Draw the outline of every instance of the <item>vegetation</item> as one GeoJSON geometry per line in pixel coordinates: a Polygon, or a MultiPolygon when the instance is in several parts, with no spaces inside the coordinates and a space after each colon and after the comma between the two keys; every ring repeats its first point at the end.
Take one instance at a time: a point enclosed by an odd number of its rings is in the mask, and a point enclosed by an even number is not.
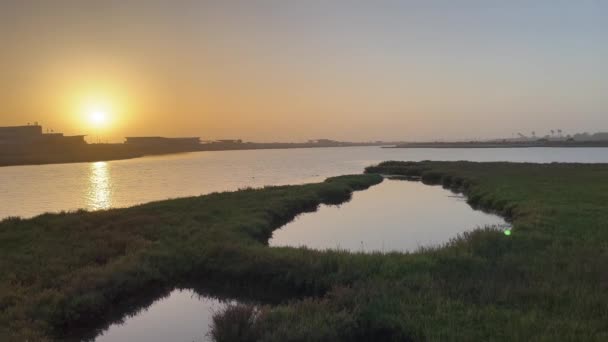
{"type": "MultiPolygon", "coordinates": [[[[302,212],[314,210],[321,203],[338,203],[349,199],[353,190],[363,189],[383,181],[379,175],[357,175],[331,178],[322,183],[296,186],[269,187],[150,203],[130,208],[93,212],[80,211],[72,213],[46,214],[31,219],[9,218],[0,223],[0,341],[36,341],[63,337],[65,333],[94,321],[101,321],[114,317],[111,308],[117,304],[142,295],[142,291],[159,293],[165,289],[202,279],[223,278],[232,282],[267,279],[277,283],[305,284],[304,274],[295,276],[285,272],[299,262],[295,256],[278,261],[279,255],[261,253],[258,257],[250,258],[260,250],[268,250],[265,244],[272,231],[302,212]]],[[[311,259],[310,273],[317,262],[311,259]]]]}
{"type": "Polygon", "coordinates": [[[52,339],[86,321],[107,319],[108,308],[145,289],[178,287],[186,282],[200,280],[281,288],[290,301],[277,305],[256,307],[237,305],[215,315],[212,335],[217,341],[248,340],[281,341],[424,340],[608,340],[608,273],[605,266],[608,262],[608,164],[534,164],[446,162],[387,162],[367,169],[368,175],[336,177],[319,184],[264,188],[151,203],[137,207],[97,212],[47,214],[29,220],[9,219],[0,223],[0,340],[52,339]],[[338,203],[348,199],[353,190],[363,189],[381,181],[377,173],[397,175],[466,192],[472,205],[499,212],[512,220],[513,228],[510,237],[494,229],[481,229],[459,236],[441,248],[427,248],[414,253],[363,254],[340,251],[316,251],[303,248],[270,248],[265,244],[272,231],[301,212],[314,210],[319,203],[338,203]]]}
{"type": "Polygon", "coordinates": [[[459,236],[441,248],[424,249],[412,254],[369,255],[287,249],[272,249],[287,256],[299,254],[302,261],[314,257],[320,265],[308,281],[329,289],[324,297],[295,301],[289,304],[262,308],[255,312],[255,319],[242,314],[245,310],[228,309],[224,315],[217,315],[213,335],[218,341],[228,341],[236,335],[267,341],[300,340],[332,341],[369,340],[397,341],[410,340],[543,340],[602,341],[608,339],[608,273],[606,269],[608,262],[608,165],[482,163],[460,162],[386,162],[365,171],[419,179],[428,184],[439,184],[467,194],[472,205],[499,212],[509,218],[514,226],[510,237],[492,229],[481,229],[459,236]],[[328,269],[321,260],[334,266],[328,269]],[[249,319],[246,325],[238,319],[249,319]],[[231,326],[222,319],[235,322],[231,326]]]}

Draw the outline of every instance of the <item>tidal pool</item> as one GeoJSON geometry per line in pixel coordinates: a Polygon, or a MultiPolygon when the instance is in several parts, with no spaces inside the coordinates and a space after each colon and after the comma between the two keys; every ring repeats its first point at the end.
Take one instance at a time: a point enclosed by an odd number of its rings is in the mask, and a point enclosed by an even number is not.
{"type": "Polygon", "coordinates": [[[201,295],[192,290],[174,290],[167,296],[156,301],[147,308],[130,317],[125,318],[123,322],[113,324],[92,340],[98,342],[114,342],[118,341],[141,342],[159,342],[174,341],[193,342],[212,341],[208,335],[212,321],[212,315],[234,302],[201,295]]]}
{"type": "Polygon", "coordinates": [[[507,223],[499,216],[475,210],[468,205],[464,196],[456,194],[439,186],[431,186],[415,181],[385,179],[383,182],[366,190],[355,192],[351,200],[340,205],[321,205],[317,211],[300,215],[293,221],[275,231],[269,242],[269,246],[286,246],[297,247],[304,246],[315,249],[338,249],[356,252],[370,252],[413,251],[422,246],[426,247],[444,244],[462,232],[485,226],[503,226],[507,223]]]}

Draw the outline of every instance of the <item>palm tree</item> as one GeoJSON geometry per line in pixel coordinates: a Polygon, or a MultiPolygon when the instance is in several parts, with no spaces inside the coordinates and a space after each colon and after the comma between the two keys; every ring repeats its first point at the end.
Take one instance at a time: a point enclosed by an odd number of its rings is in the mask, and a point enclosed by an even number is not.
{"type": "Polygon", "coordinates": [[[550,130],[551,134],[552,137],[554,134],[554,130],[550,130]]]}
{"type": "Polygon", "coordinates": [[[562,131],[563,130],[559,129],[557,130],[560,137],[561,139],[562,135],[562,131]]]}

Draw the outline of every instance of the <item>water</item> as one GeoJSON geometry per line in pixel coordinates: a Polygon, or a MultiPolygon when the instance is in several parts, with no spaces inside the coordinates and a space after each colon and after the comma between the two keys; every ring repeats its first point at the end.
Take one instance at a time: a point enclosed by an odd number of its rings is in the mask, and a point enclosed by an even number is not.
{"type": "Polygon", "coordinates": [[[461,160],[484,161],[547,162],[608,162],[608,148],[530,148],[508,149],[390,149],[375,147],[350,147],[346,148],[330,148],[201,152],[149,157],[118,161],[30,166],[0,167],[0,218],[11,216],[29,217],[43,213],[82,208],[92,210],[129,206],[156,200],[204,194],[216,191],[236,190],[248,186],[280,185],[320,181],[330,176],[363,172],[364,167],[386,160],[461,160]]]}
{"type": "Polygon", "coordinates": [[[455,194],[438,186],[430,186],[417,182],[385,179],[382,183],[364,191],[355,192],[351,201],[339,206],[322,205],[317,212],[303,214],[273,233],[273,237],[269,242],[270,246],[290,246],[294,247],[305,246],[316,249],[340,249],[367,252],[414,251],[421,246],[431,246],[440,245],[448,241],[459,233],[478,227],[504,225],[505,221],[497,216],[474,210],[467,204],[465,198],[455,194]]]}
{"type": "Polygon", "coordinates": [[[141,342],[159,342],[172,341],[195,342],[211,341],[209,334],[213,314],[226,307],[230,302],[222,301],[213,297],[201,296],[191,290],[175,290],[167,296],[153,303],[150,307],[127,319],[122,323],[113,324],[105,331],[94,339],[95,342],[114,342],[118,341],[141,342]]]}
{"type": "MultiPolygon", "coordinates": [[[[273,246],[306,246],[317,249],[338,248],[353,251],[412,251],[419,247],[441,244],[459,233],[480,226],[505,224],[500,217],[474,210],[466,204],[465,198],[437,186],[430,186],[417,182],[386,179],[381,183],[363,191],[354,192],[352,200],[339,206],[322,205],[317,212],[303,214],[275,232],[269,244],[273,246]]],[[[198,294],[192,290],[174,290],[167,296],[156,301],[147,308],[130,317],[123,318],[123,322],[113,324],[95,338],[94,342],[128,341],[132,342],[191,341],[211,341],[209,334],[212,322],[212,315],[234,302],[198,294]]]]}

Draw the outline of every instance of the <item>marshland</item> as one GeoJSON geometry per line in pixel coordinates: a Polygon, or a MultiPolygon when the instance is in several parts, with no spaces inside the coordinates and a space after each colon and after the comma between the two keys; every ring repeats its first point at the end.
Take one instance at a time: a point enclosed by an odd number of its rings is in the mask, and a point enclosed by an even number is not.
{"type": "Polygon", "coordinates": [[[270,301],[254,291],[240,304],[230,305],[213,316],[210,336],[219,341],[240,340],[340,340],[369,339],[400,340],[455,339],[533,339],[542,338],[599,340],[605,338],[606,301],[604,266],[608,259],[605,247],[608,192],[608,166],[604,164],[555,164],[440,162],[387,162],[367,168],[365,174],[330,178],[320,183],[250,189],[156,202],[128,208],[41,215],[30,219],[8,218],[0,224],[2,263],[2,338],[9,340],[38,340],[64,338],[82,326],[111,323],[116,304],[143,296],[143,292],[166,291],[176,288],[192,288],[191,283],[229,284],[233,287],[279,289],[281,298],[270,301]],[[436,184],[466,194],[470,205],[500,214],[511,222],[512,234],[508,236],[498,229],[482,228],[459,234],[441,246],[422,248],[411,252],[370,253],[267,246],[272,233],[299,214],[315,210],[321,204],[338,204],[350,199],[354,191],[365,191],[383,181],[381,174],[419,177],[424,184],[436,184]]]}

